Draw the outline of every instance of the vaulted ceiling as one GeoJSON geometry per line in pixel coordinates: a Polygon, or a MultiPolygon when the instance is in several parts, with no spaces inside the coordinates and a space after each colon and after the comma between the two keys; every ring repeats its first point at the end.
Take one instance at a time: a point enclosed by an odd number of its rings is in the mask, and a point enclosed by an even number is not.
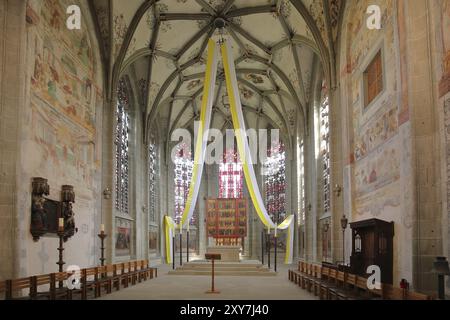
{"type": "MultiPolygon", "coordinates": [[[[127,75],[147,118],[147,125],[151,125],[156,119],[169,138],[173,129],[192,126],[195,119],[199,117],[206,62],[206,49],[208,38],[223,35],[231,40],[238,77],[241,98],[248,127],[255,128],[275,127],[281,129],[284,136],[292,137],[296,129],[296,121],[303,121],[310,102],[314,74],[330,67],[322,64],[333,52],[341,9],[341,0],[291,0],[163,0],[159,1],[145,0],[91,0],[91,7],[95,12],[101,37],[105,61],[113,67],[112,84],[120,76],[127,75]]],[[[231,121],[221,64],[219,68],[215,97],[212,127],[220,129],[231,127],[231,121]]]]}

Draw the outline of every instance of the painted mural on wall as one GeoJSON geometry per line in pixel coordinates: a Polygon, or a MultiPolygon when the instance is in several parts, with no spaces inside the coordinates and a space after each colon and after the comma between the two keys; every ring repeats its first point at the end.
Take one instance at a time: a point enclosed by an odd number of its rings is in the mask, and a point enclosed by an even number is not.
{"type": "MultiPolygon", "coordinates": [[[[101,156],[100,140],[101,134],[98,124],[101,116],[98,112],[103,104],[101,69],[97,65],[99,58],[98,46],[92,34],[92,20],[86,20],[87,0],[27,0],[26,18],[23,22],[27,29],[27,51],[26,64],[27,68],[26,105],[22,119],[21,138],[22,144],[19,176],[22,181],[30,181],[31,177],[46,177],[49,181],[52,199],[60,200],[59,190],[63,184],[74,185],[76,196],[74,210],[80,231],[64,246],[69,253],[65,259],[67,266],[72,264],[87,266],[95,264],[98,253],[96,245],[98,229],[96,225],[98,214],[98,200],[101,156]],[[82,30],[70,30],[66,29],[67,7],[73,4],[79,5],[82,11],[82,30]],[[75,250],[80,247],[86,250],[75,250]]],[[[21,269],[26,274],[46,273],[55,271],[57,238],[42,238],[39,245],[34,244],[29,233],[29,222],[26,215],[20,225],[21,233],[24,239],[21,257],[21,269]]],[[[18,198],[23,212],[29,212],[30,201],[28,183],[24,183],[19,187],[18,198]]]]}
{"type": "Polygon", "coordinates": [[[399,126],[405,122],[400,119],[397,78],[400,71],[396,64],[398,47],[395,37],[396,15],[396,6],[392,0],[382,1],[376,1],[382,10],[382,21],[383,29],[379,31],[369,31],[365,26],[365,10],[372,2],[367,0],[355,2],[348,21],[350,21],[347,27],[348,37],[346,58],[347,62],[340,74],[348,78],[348,96],[349,102],[352,107],[351,118],[353,131],[351,133],[351,153],[349,158],[353,164],[353,168],[351,177],[353,186],[352,205],[353,211],[359,216],[378,216],[390,208],[400,208],[400,190],[401,168],[400,159],[403,159],[404,146],[400,144],[399,126]],[[382,51],[383,60],[384,88],[374,103],[364,108],[363,71],[378,50],[382,51]]]}
{"type": "Polygon", "coordinates": [[[131,256],[131,232],[132,222],[126,219],[116,218],[116,222],[115,245],[115,252],[117,257],[126,256],[131,256]]]}
{"type": "Polygon", "coordinates": [[[96,77],[94,67],[95,63],[89,35],[86,29],[70,31],[65,27],[66,15],[65,8],[73,2],[62,0],[43,0],[41,1],[29,1],[27,9],[27,20],[30,33],[30,44],[34,59],[33,67],[30,71],[31,91],[31,129],[32,139],[42,159],[41,168],[51,175],[53,173],[73,184],[82,184],[92,190],[94,183],[93,178],[98,167],[95,142],[96,132],[96,108],[102,104],[102,93],[96,82],[96,77]]]}

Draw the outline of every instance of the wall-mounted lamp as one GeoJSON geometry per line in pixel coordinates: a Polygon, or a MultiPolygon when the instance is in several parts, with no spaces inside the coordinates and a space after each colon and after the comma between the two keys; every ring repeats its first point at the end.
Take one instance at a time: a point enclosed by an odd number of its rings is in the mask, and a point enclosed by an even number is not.
{"type": "Polygon", "coordinates": [[[338,184],[336,184],[334,188],[334,192],[336,196],[336,197],[340,197],[342,191],[342,187],[338,184]]]}
{"type": "Polygon", "coordinates": [[[310,202],[307,207],[308,211],[311,211],[312,210],[312,206],[310,202]]]}
{"type": "Polygon", "coordinates": [[[111,199],[111,197],[112,193],[110,188],[108,186],[103,192],[104,199],[106,200],[111,199]]]}

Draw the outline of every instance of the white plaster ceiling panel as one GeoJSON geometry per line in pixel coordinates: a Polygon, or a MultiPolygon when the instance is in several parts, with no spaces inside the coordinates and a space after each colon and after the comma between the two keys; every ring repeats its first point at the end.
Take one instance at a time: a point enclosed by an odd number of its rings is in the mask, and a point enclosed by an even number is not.
{"type": "MultiPolygon", "coordinates": [[[[230,39],[231,39],[235,40],[233,42],[237,44],[238,49],[235,53],[235,58],[238,58],[246,54],[250,54],[257,55],[261,57],[267,58],[269,57],[268,53],[263,50],[259,47],[255,45],[240,34],[236,32],[232,32],[234,33],[230,33],[230,39]]],[[[247,61],[254,64],[254,60],[249,60],[247,61]]],[[[268,47],[266,43],[263,44],[267,47],[268,47]]]]}
{"type": "Polygon", "coordinates": [[[241,69],[245,70],[248,69],[263,70],[267,70],[267,65],[263,63],[250,59],[246,59],[244,60],[243,60],[238,64],[236,66],[237,69],[241,69]]]}
{"type": "Polygon", "coordinates": [[[236,0],[232,3],[234,7],[239,9],[242,8],[259,6],[264,5],[269,5],[274,3],[276,1],[270,0],[263,0],[265,1],[257,0],[236,0]]]}
{"type": "Polygon", "coordinates": [[[303,46],[297,46],[296,49],[298,53],[300,65],[302,70],[302,76],[303,84],[305,91],[307,99],[308,98],[311,91],[311,86],[312,72],[314,60],[314,54],[310,49],[303,46]]]}
{"type": "MultiPolygon", "coordinates": [[[[190,109],[190,105],[186,108],[185,107],[185,103],[186,105],[187,101],[180,100],[176,100],[172,103],[172,107],[171,112],[168,113],[171,115],[170,121],[171,125],[177,120],[179,121],[179,118],[180,112],[185,111],[187,111],[185,109],[190,109]]],[[[166,108],[169,109],[169,105],[168,104],[166,108]]]]}
{"type": "Polygon", "coordinates": [[[166,5],[168,11],[172,13],[199,13],[201,10],[201,6],[194,0],[163,0],[165,1],[161,1],[166,5]]]}
{"type": "MultiPolygon", "coordinates": [[[[171,83],[164,92],[161,96],[160,104],[162,102],[164,102],[170,100],[176,89],[178,82],[178,78],[175,79],[175,80],[171,82],[171,83]]],[[[155,101],[154,99],[153,101],[155,101]]]]}
{"type": "MultiPolygon", "coordinates": [[[[182,65],[187,62],[193,59],[194,59],[200,55],[200,57],[203,53],[204,52],[200,53],[200,49],[201,49],[203,44],[208,40],[207,36],[209,35],[205,34],[204,35],[200,37],[197,41],[195,41],[192,45],[187,51],[183,53],[179,60],[179,64],[182,65]]],[[[186,37],[185,41],[183,42],[186,42],[190,39],[186,37]]],[[[193,34],[190,34],[189,37],[193,37],[193,34]]]]}
{"type": "Polygon", "coordinates": [[[277,127],[281,128],[285,127],[283,121],[283,119],[281,119],[277,116],[277,112],[266,102],[265,101],[262,105],[263,112],[277,124],[277,127]]]}
{"type": "Polygon", "coordinates": [[[298,71],[296,67],[296,62],[293,56],[293,51],[291,51],[296,48],[294,45],[294,48],[290,44],[277,51],[276,55],[277,57],[274,62],[282,71],[289,79],[292,84],[298,93],[300,89],[298,71]]]}
{"type": "Polygon", "coordinates": [[[168,52],[172,54],[176,54],[190,38],[193,34],[194,35],[198,30],[196,21],[182,20],[174,20],[165,22],[166,28],[161,27],[159,31],[158,42],[160,49],[168,52]]]}
{"type": "Polygon", "coordinates": [[[113,56],[116,57],[119,52],[131,21],[140,5],[145,1],[143,0],[129,0],[125,1],[121,0],[112,0],[113,18],[113,37],[114,41],[113,52],[113,56]]]}
{"type": "Polygon", "coordinates": [[[125,59],[129,58],[137,51],[149,47],[151,37],[153,32],[154,27],[154,23],[151,18],[154,14],[154,10],[152,6],[145,14],[143,19],[141,19],[136,30],[133,35],[132,39],[128,48],[125,59]]]}
{"type": "Polygon", "coordinates": [[[257,14],[249,15],[242,19],[241,29],[242,28],[257,40],[264,44],[269,48],[274,45],[282,39],[286,37],[286,35],[279,21],[277,16],[271,13],[263,13],[257,14]]]}
{"type": "Polygon", "coordinates": [[[289,8],[289,14],[286,16],[285,20],[287,24],[293,33],[298,35],[303,36],[311,40],[312,41],[314,40],[311,32],[309,28],[299,12],[293,6],[290,2],[288,4],[284,4],[289,8]]]}

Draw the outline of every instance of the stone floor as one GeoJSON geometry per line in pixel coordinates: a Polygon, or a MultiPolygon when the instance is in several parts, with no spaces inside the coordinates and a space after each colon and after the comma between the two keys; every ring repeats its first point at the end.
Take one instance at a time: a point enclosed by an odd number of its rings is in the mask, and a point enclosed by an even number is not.
{"type": "Polygon", "coordinates": [[[215,282],[216,290],[220,290],[221,294],[205,294],[205,291],[210,289],[211,283],[211,277],[207,276],[180,276],[168,275],[168,271],[171,270],[171,266],[161,265],[158,268],[158,278],[150,280],[102,297],[99,299],[108,300],[215,300],[316,300],[317,297],[298,287],[288,280],[288,271],[289,266],[279,266],[278,271],[278,275],[274,277],[254,277],[232,276],[221,276],[217,277],[215,282]]]}

